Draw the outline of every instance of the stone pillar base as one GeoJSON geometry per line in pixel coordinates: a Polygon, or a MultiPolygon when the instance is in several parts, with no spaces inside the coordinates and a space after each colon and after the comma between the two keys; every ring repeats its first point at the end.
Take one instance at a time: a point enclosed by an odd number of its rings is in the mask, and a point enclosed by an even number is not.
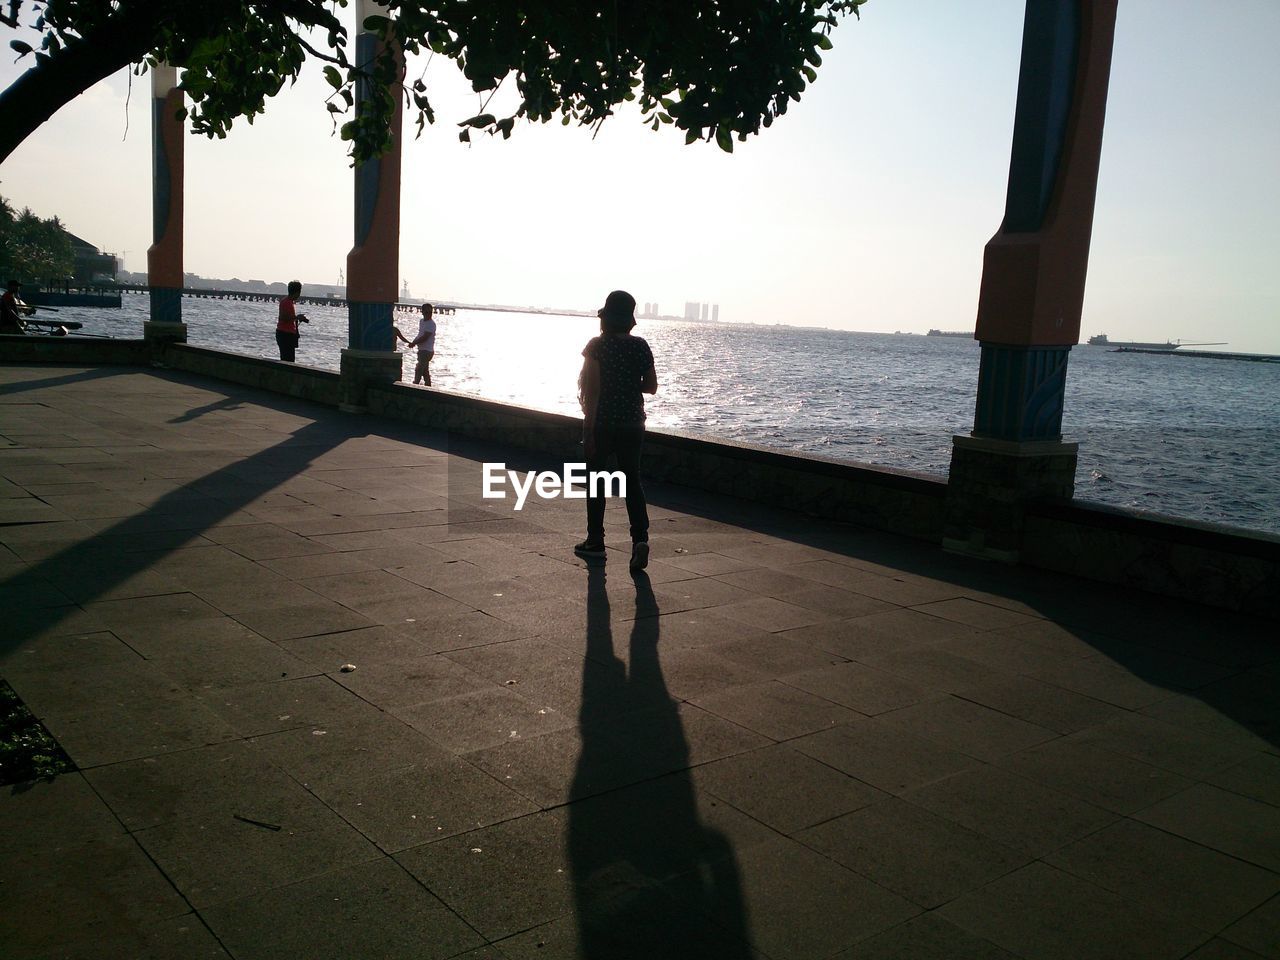
{"type": "Polygon", "coordinates": [[[1017,562],[1022,546],[1025,504],[1039,500],[1069,500],[1073,496],[1078,443],[1057,441],[1018,442],[959,435],[953,437],[953,452],[948,483],[943,549],[1009,562],[1017,562]]]}
{"type": "Polygon", "coordinates": [[[144,321],[144,340],[148,342],[167,343],[176,342],[183,343],[187,342],[187,327],[186,323],[176,322],[144,321]]]}
{"type": "Polygon", "coordinates": [[[339,408],[342,412],[362,413],[367,411],[367,387],[372,384],[386,384],[400,381],[402,374],[402,354],[395,351],[380,351],[345,348],[341,351],[340,364],[340,399],[339,408]]]}

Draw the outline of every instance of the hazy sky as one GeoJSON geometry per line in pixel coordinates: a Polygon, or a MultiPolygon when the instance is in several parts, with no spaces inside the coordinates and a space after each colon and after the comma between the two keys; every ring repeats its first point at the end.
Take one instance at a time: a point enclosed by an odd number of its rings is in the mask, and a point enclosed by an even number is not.
{"type": "MultiPolygon", "coordinates": [[[[1024,0],[873,0],[836,30],[817,82],[781,121],[728,156],[709,143],[686,146],[678,132],[651,133],[631,111],[607,122],[596,139],[578,128],[522,126],[508,142],[482,135],[469,147],[457,142],[455,122],[473,114],[476,102],[450,62],[436,57],[426,73],[440,121],[403,150],[401,273],[415,297],[594,309],[615,286],[679,315],[686,299],[720,303],[722,320],[828,326],[870,331],[972,329],[983,249],[1003,215],[1024,0]]],[[[1082,335],[1106,332],[1113,338],[1227,340],[1231,349],[1280,353],[1280,192],[1275,173],[1280,155],[1280,1],[1121,0],[1082,335]]],[[[187,137],[186,269],[207,276],[336,283],[352,241],[352,182],[341,142],[331,137],[319,67],[309,64],[296,88],[285,90],[251,126],[241,122],[225,142],[187,137]]],[[[127,270],[143,271],[151,236],[149,78],[135,79],[127,107],[128,76],[124,72],[86,93],[35,133],[0,168],[0,195],[63,222],[90,242],[125,256],[127,270]]],[[[9,83],[21,68],[5,57],[0,82],[9,83]]]]}

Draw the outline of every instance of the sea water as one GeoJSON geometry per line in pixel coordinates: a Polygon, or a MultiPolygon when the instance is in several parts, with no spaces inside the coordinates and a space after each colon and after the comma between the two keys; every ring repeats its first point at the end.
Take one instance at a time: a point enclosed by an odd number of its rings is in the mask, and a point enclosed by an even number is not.
{"type": "MultiPolygon", "coordinates": [[[[946,475],[953,436],[971,430],[980,348],[970,339],[848,332],[802,327],[642,321],[634,332],[650,341],[661,388],[648,402],[649,426],[930,474],[946,475]]],[[[1063,436],[1080,444],[1076,499],[1280,533],[1280,364],[1122,352],[1084,345],[1072,349],[1068,371],[1063,436]]],[[[542,314],[459,310],[455,316],[440,316],[432,378],[437,387],[555,412],[577,414],[577,380],[583,344],[598,331],[595,319],[542,314]]],[[[183,298],[189,343],[254,356],[275,358],[276,304],[183,298]]],[[[337,371],[347,332],[346,311],[336,307],[306,305],[298,363],[337,371]]],[[[62,309],[58,318],[82,321],[84,334],[139,337],[149,302],[144,295],[124,294],[122,309],[62,309]]],[[[400,314],[397,321],[410,340],[416,330],[417,314],[400,314]]],[[[805,317],[815,324],[840,322],[840,317],[805,317]]]]}

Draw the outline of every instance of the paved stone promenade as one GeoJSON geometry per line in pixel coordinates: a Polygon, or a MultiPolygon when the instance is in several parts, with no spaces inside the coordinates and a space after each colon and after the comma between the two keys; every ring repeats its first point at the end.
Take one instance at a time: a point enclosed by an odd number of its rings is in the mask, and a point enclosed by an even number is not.
{"type": "MultiPolygon", "coordinates": [[[[0,671],[80,768],[49,783],[0,788],[0,956],[30,958],[299,958],[524,960],[678,958],[905,960],[1280,957],[1280,645],[1265,624],[1171,601],[948,556],[931,546],[666,487],[652,489],[654,559],[646,576],[629,576],[623,549],[588,567],[569,552],[584,527],[581,501],[530,504],[521,514],[481,497],[479,460],[514,457],[418,430],[166,371],[2,366],[0,379],[0,671]]],[[[625,548],[624,510],[610,506],[611,547],[625,548]]]]}

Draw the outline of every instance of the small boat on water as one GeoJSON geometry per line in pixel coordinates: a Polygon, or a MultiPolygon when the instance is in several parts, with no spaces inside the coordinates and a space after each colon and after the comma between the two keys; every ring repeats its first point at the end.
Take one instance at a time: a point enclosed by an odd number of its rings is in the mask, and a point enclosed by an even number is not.
{"type": "Polygon", "coordinates": [[[941,337],[966,338],[972,339],[974,336],[974,331],[946,331],[938,329],[929,329],[926,336],[941,337]]]}

